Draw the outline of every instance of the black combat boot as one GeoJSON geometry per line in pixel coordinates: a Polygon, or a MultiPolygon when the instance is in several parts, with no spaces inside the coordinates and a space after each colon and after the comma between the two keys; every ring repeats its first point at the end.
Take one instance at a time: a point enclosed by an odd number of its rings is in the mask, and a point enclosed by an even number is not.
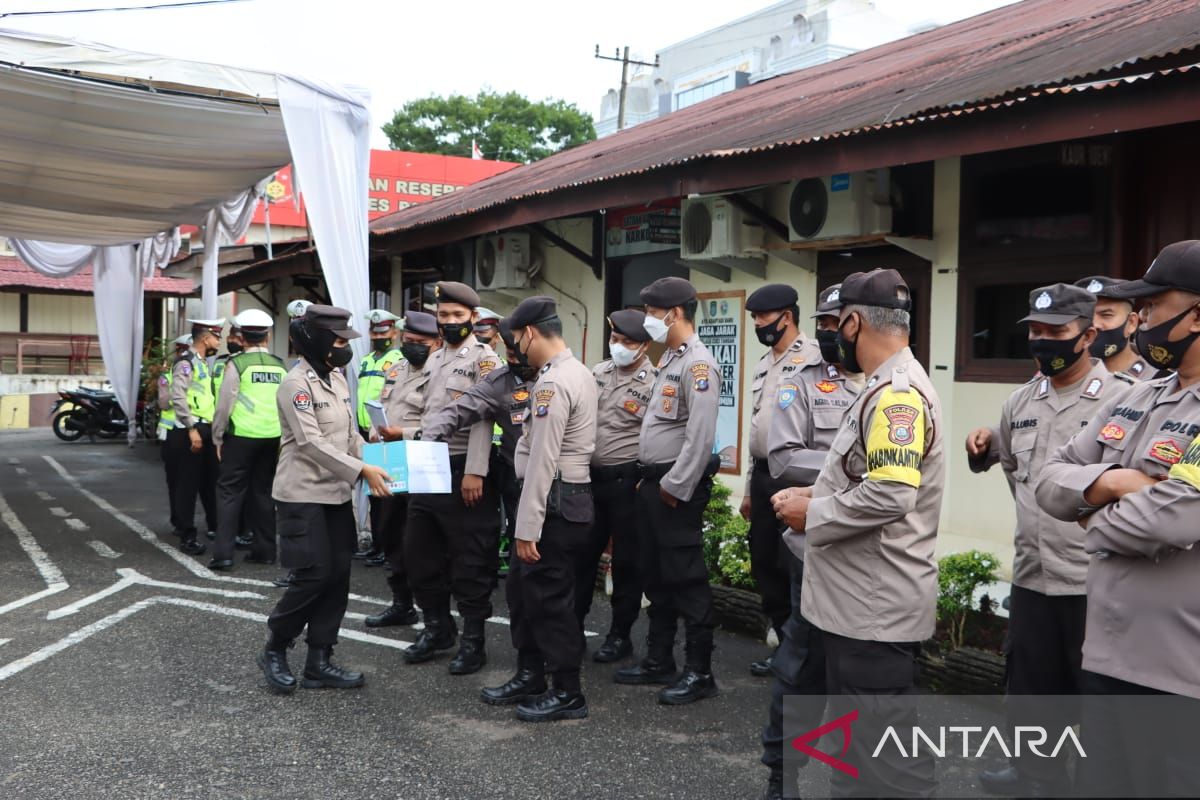
{"type": "Polygon", "coordinates": [[[417,624],[420,620],[418,612],[411,605],[403,606],[395,603],[379,614],[366,617],[364,624],[368,627],[405,626],[417,624]]]}
{"type": "Polygon", "coordinates": [[[193,531],[189,537],[183,540],[180,545],[180,550],[187,554],[197,556],[204,554],[206,551],[206,546],[202,543],[198,541],[193,531]]]}
{"type": "Polygon", "coordinates": [[[414,643],[403,652],[403,657],[406,663],[413,664],[422,663],[433,659],[438,652],[452,649],[456,642],[456,627],[452,618],[447,614],[443,616],[437,616],[427,613],[425,617],[425,626],[414,643]]]}
{"type": "Polygon", "coordinates": [[[484,629],[485,620],[478,618],[464,620],[460,649],[448,667],[449,673],[453,675],[465,675],[477,672],[487,663],[485,648],[484,629]]]}
{"type": "Polygon", "coordinates": [[[310,645],[301,685],[305,688],[357,688],[364,685],[365,679],[361,672],[343,669],[331,663],[332,645],[310,645]]]}
{"type": "Polygon", "coordinates": [[[628,637],[610,632],[606,637],[604,643],[593,653],[592,660],[597,663],[611,663],[628,657],[633,654],[632,644],[628,637]]]}
{"type": "Polygon", "coordinates": [[[291,642],[285,642],[277,640],[272,636],[268,640],[263,650],[257,657],[257,663],[266,678],[269,690],[277,694],[291,694],[297,689],[297,682],[289,667],[287,660],[287,649],[291,646],[291,642]]]}
{"type": "Polygon", "coordinates": [[[582,719],[588,716],[587,702],[581,690],[578,672],[555,674],[554,679],[554,686],[553,690],[525,700],[517,705],[517,717],[523,721],[532,722],[546,722],[564,719],[582,719]]]}
{"type": "Polygon", "coordinates": [[[486,687],[481,690],[480,695],[482,701],[492,705],[508,705],[529,701],[538,696],[547,692],[548,688],[543,669],[519,668],[512,678],[504,684],[496,687],[486,687]]]}
{"type": "Polygon", "coordinates": [[[685,668],[683,672],[675,682],[659,692],[658,699],[660,703],[672,705],[681,705],[690,703],[717,695],[719,691],[711,671],[700,671],[690,666],[685,668]]]}

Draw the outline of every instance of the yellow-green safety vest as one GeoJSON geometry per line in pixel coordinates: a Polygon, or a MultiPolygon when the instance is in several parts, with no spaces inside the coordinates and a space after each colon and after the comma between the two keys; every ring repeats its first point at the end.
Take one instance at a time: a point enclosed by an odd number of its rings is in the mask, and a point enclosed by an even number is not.
{"type": "Polygon", "coordinates": [[[192,379],[187,391],[187,399],[192,416],[198,421],[211,423],[215,414],[215,399],[212,389],[212,375],[205,359],[198,354],[190,359],[192,370],[192,379]]]}
{"type": "Polygon", "coordinates": [[[386,381],[386,374],[389,369],[403,360],[403,354],[397,349],[392,349],[382,354],[369,353],[361,360],[358,377],[357,388],[358,423],[361,428],[366,429],[372,425],[364,404],[369,400],[379,401],[386,381]]]}
{"type": "Polygon", "coordinates": [[[498,423],[494,423],[493,428],[492,445],[495,447],[500,447],[501,445],[503,434],[503,429],[498,423]]]}
{"type": "Polygon", "coordinates": [[[214,363],[212,370],[213,392],[214,399],[219,397],[225,368],[231,356],[225,355],[217,358],[214,363]]]}
{"type": "Polygon", "coordinates": [[[259,439],[277,438],[281,436],[281,431],[276,396],[282,381],[288,370],[281,359],[267,352],[243,352],[230,359],[239,376],[238,396],[230,416],[233,434],[240,437],[259,439]]]}
{"type": "MultiPolygon", "coordinates": [[[[176,427],[176,415],[173,407],[168,400],[166,408],[159,410],[159,418],[158,429],[164,432],[168,432],[176,427]]],[[[167,369],[159,376],[160,383],[166,387],[165,392],[169,399],[171,387],[173,383],[173,376],[171,371],[167,369]]]]}

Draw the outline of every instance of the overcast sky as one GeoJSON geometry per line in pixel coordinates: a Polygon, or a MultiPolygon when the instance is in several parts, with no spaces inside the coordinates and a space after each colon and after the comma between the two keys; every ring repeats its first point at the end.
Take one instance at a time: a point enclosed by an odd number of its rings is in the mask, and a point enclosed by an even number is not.
{"type": "MultiPolygon", "coordinates": [[[[474,93],[486,85],[500,91],[514,90],[535,99],[562,98],[596,116],[602,95],[620,82],[620,64],[593,58],[597,43],[606,54],[626,45],[649,61],[656,50],[767,6],[763,0],[681,1],[609,0],[588,5],[546,0],[403,2],[391,0],[249,0],[227,4],[177,9],[0,18],[0,27],[39,31],[171,56],[308,75],[367,88],[371,94],[375,148],[388,146],[378,128],[407,100],[433,94],[474,93]]],[[[876,0],[879,10],[907,25],[928,21],[942,24],[1003,5],[1012,0],[876,0]]],[[[169,0],[0,0],[0,12],[150,4],[169,0]]]]}

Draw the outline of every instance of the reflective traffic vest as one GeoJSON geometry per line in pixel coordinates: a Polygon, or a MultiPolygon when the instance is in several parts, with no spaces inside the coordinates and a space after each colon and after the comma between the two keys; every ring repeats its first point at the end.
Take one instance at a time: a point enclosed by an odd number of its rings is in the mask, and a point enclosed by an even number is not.
{"type": "Polygon", "coordinates": [[[217,358],[214,363],[212,370],[213,392],[214,398],[218,398],[220,394],[220,390],[225,368],[231,357],[227,354],[217,358]]]}
{"type": "Polygon", "coordinates": [[[170,369],[164,369],[159,378],[159,390],[158,394],[159,418],[158,428],[160,436],[176,427],[176,415],[170,400],[170,393],[173,382],[173,376],[170,369]]]}
{"type": "Polygon", "coordinates": [[[366,429],[371,427],[371,422],[366,410],[365,403],[370,400],[379,401],[386,381],[386,374],[389,369],[403,360],[403,356],[399,350],[393,349],[382,354],[368,353],[362,360],[360,364],[357,387],[358,423],[361,428],[366,429]]]}
{"type": "Polygon", "coordinates": [[[256,351],[239,353],[230,360],[238,374],[238,395],[230,416],[233,434],[240,437],[259,439],[277,438],[281,436],[281,431],[276,396],[281,383],[288,370],[281,359],[269,353],[256,351]]]}
{"type": "Polygon", "coordinates": [[[211,372],[205,359],[198,355],[193,355],[190,359],[192,367],[192,377],[187,392],[187,399],[192,416],[198,421],[211,423],[215,415],[215,398],[213,393],[212,378],[211,372]]]}

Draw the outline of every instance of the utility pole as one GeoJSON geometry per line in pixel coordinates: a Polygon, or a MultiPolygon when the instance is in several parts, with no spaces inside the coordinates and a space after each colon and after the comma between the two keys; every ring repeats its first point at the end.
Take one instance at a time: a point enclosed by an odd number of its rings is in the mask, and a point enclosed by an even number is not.
{"type": "Polygon", "coordinates": [[[625,113],[628,78],[628,68],[630,64],[658,68],[661,62],[658,55],[653,63],[630,59],[628,46],[624,47],[623,53],[618,49],[614,49],[614,57],[600,55],[600,47],[597,43],[595,51],[595,57],[602,60],[619,61],[622,65],[622,75],[619,94],[618,121],[617,125],[618,131],[623,130],[625,123],[625,113]]]}

